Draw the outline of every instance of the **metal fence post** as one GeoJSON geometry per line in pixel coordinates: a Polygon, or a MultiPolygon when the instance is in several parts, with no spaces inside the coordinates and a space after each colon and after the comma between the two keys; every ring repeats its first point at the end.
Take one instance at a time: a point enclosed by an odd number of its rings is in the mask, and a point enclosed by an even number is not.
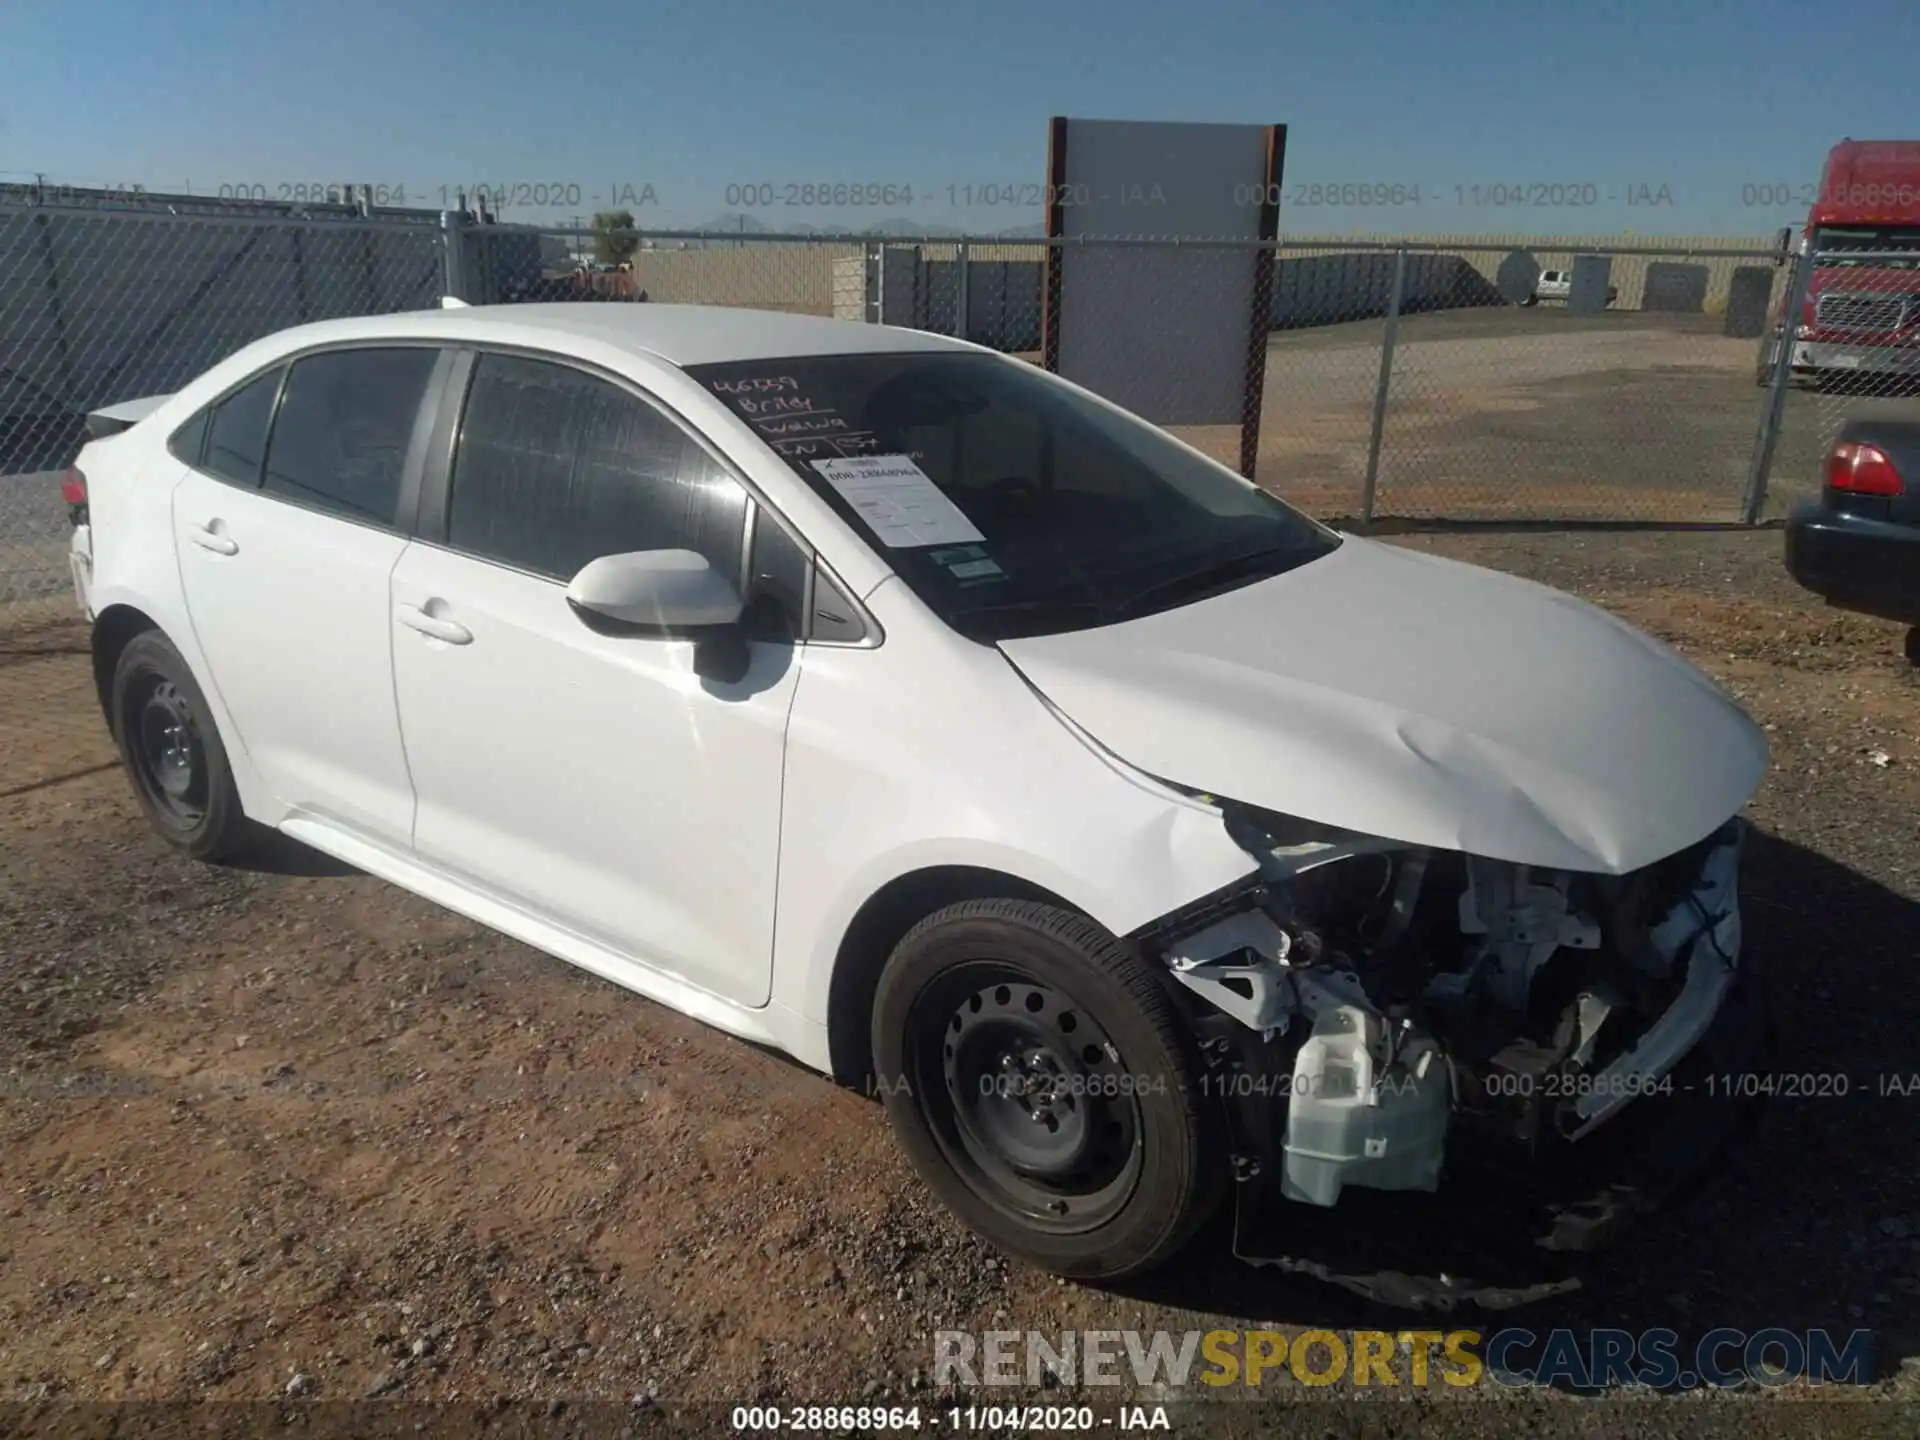
{"type": "Polygon", "coordinates": [[[311,311],[305,250],[305,233],[303,227],[295,226],[291,228],[291,242],[295,289],[295,299],[297,319],[302,325],[311,319],[311,311]]]}
{"type": "Polygon", "coordinates": [[[868,323],[881,323],[884,317],[883,266],[881,242],[869,240],[862,243],[865,304],[864,320],[868,323]]]}
{"type": "Polygon", "coordinates": [[[969,339],[970,259],[969,242],[963,239],[958,242],[956,249],[957,277],[955,293],[956,316],[953,334],[964,341],[969,339]]]}
{"type": "Polygon", "coordinates": [[[366,295],[366,314],[380,314],[379,273],[375,233],[369,225],[361,230],[361,256],[366,295]]]}
{"type": "Polygon", "coordinates": [[[1776,451],[1791,375],[1794,335],[1808,293],[1817,258],[1810,242],[1801,252],[1788,288],[1787,302],[1781,318],[1781,327],[1772,376],[1766,395],[1742,507],[1743,524],[1757,524],[1765,505],[1771,467],[1776,451]]]}
{"type": "Polygon", "coordinates": [[[443,294],[459,299],[467,299],[466,283],[464,215],[457,211],[442,211],[440,217],[443,269],[443,294]]]}
{"type": "Polygon", "coordinates": [[[1403,248],[1396,250],[1372,417],[1361,507],[1363,523],[1372,523],[1385,416],[1389,393],[1393,360],[1396,346],[1398,322],[1403,302],[1407,251],[1403,248]]]}
{"type": "Polygon", "coordinates": [[[36,208],[33,217],[37,247],[43,270],[43,281],[52,328],[56,364],[61,378],[63,403],[73,407],[84,399],[77,392],[67,324],[65,319],[59,272],[49,218],[45,212],[36,208]]]}

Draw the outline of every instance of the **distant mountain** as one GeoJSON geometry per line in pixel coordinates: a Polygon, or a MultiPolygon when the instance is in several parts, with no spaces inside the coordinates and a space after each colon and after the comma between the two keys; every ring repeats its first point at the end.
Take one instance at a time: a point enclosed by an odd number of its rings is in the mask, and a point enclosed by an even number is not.
{"type": "Polygon", "coordinates": [[[693,225],[684,227],[677,225],[661,228],[684,229],[731,234],[756,234],[773,233],[775,227],[770,226],[752,216],[744,214],[727,214],[693,225]]]}
{"type": "Polygon", "coordinates": [[[897,237],[947,236],[963,234],[963,230],[949,225],[904,217],[887,217],[857,227],[859,233],[871,235],[897,237]]]}

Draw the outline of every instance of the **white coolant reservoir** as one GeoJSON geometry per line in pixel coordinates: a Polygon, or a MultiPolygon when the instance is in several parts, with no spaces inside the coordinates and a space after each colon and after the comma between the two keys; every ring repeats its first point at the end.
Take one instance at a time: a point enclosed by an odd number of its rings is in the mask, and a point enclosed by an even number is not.
{"type": "Polygon", "coordinates": [[[1322,1206],[1334,1206],[1345,1184],[1385,1190],[1437,1189],[1451,1102],[1449,1070],[1441,1051],[1425,1037],[1403,1038],[1388,1068],[1376,1075],[1375,1055],[1385,1053],[1384,1022],[1374,1011],[1341,1003],[1317,1009],[1311,1035],[1303,1042],[1294,1067],[1284,1148],[1283,1192],[1287,1197],[1322,1206]]]}

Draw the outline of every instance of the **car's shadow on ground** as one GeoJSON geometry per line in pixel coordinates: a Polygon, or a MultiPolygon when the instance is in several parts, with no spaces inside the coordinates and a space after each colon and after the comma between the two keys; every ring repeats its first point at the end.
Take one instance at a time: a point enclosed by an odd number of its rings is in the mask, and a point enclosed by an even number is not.
{"type": "MultiPolygon", "coordinates": [[[[1223,1216],[1173,1268],[1124,1288],[1134,1298],[1254,1322],[1382,1329],[1522,1326],[1539,1334],[1553,1328],[1672,1329],[1686,1348],[1713,1328],[1827,1330],[1840,1343],[1855,1329],[1872,1329],[1875,1371],[1884,1377],[1920,1346],[1920,946],[1920,906],[1815,852],[1754,830],[1745,865],[1745,962],[1764,974],[1776,1031],[1773,1098],[1737,1159],[1708,1189],[1673,1209],[1643,1218],[1606,1247],[1572,1264],[1580,1289],[1495,1313],[1476,1308],[1411,1310],[1379,1304],[1317,1280],[1248,1265],[1234,1257],[1232,1227],[1223,1216]]],[[[1349,1238],[1348,1259],[1375,1244],[1396,1263],[1406,1254],[1405,1237],[1378,1230],[1349,1238]]],[[[1543,1260],[1542,1275],[1562,1273],[1543,1260]]]]}
{"type": "Polygon", "coordinates": [[[366,874],[360,868],[339,860],[276,831],[263,833],[245,852],[224,862],[227,868],[249,872],[300,877],[346,877],[366,874]]]}

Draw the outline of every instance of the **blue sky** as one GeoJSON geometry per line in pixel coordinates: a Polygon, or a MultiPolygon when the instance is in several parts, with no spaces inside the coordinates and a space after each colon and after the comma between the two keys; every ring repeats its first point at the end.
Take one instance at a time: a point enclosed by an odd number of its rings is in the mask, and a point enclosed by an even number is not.
{"type": "MultiPolygon", "coordinates": [[[[1048,115],[1288,123],[1288,187],[1362,182],[1408,187],[1389,205],[1284,204],[1283,232],[1511,231],[1759,235],[1799,218],[1827,147],[1838,138],[1920,138],[1920,2],[1785,3],[1780,0],[1531,0],[1323,0],[1279,5],[1236,0],[968,0],[959,6],[850,0],[674,0],[524,4],[495,0],[330,0],[326,5],[19,1],[0,10],[0,183],[30,179],[213,191],[220,183],[279,186],[347,179],[407,187],[410,202],[437,206],[442,185],[547,185],[559,209],[506,211],[525,220],[589,211],[621,185],[654,192],[642,223],[691,224],[731,211],[729,185],[843,182],[912,186],[915,201],[883,213],[996,229],[1038,218],[1016,204],[967,204],[961,186],[1025,186],[1042,180],[1048,115]]],[[[776,204],[750,211],[772,229],[876,216],[776,204]]]]}

